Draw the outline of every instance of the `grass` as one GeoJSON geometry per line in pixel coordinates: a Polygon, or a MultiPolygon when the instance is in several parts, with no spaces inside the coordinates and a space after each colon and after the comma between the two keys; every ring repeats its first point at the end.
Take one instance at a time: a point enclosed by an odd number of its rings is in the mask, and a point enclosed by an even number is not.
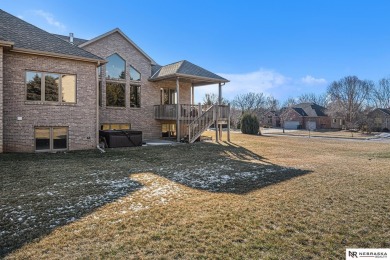
{"type": "Polygon", "coordinates": [[[360,131],[356,132],[351,131],[347,130],[322,130],[320,129],[312,131],[304,130],[286,130],[284,134],[280,128],[265,128],[261,130],[266,134],[268,133],[271,134],[276,134],[296,136],[307,136],[316,137],[338,138],[357,139],[368,139],[375,138],[376,133],[364,133],[360,131]]]}
{"type": "Polygon", "coordinates": [[[389,144],[376,142],[260,136],[232,134],[232,143],[202,143],[187,145],[148,147],[110,150],[105,154],[89,151],[60,154],[0,154],[1,181],[0,200],[0,245],[2,256],[11,259],[30,258],[49,259],[76,258],[183,258],[288,259],[345,258],[345,248],[390,248],[390,183],[389,144]]]}

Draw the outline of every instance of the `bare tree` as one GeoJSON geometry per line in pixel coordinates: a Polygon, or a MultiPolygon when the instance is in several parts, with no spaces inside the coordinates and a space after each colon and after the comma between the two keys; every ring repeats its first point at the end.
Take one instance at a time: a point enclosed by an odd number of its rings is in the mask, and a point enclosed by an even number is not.
{"type": "Polygon", "coordinates": [[[298,103],[314,103],[324,107],[327,107],[328,103],[328,96],[326,93],[318,95],[317,95],[314,93],[305,93],[307,94],[302,94],[302,95],[298,97],[298,103]]]}
{"type": "Polygon", "coordinates": [[[272,96],[268,96],[266,99],[265,103],[265,107],[266,109],[271,111],[275,111],[279,110],[280,106],[280,102],[272,96]]]}
{"type": "Polygon", "coordinates": [[[346,120],[347,126],[349,128],[356,128],[359,119],[363,110],[369,102],[370,95],[374,89],[374,85],[372,81],[366,80],[361,80],[355,76],[348,76],[343,78],[338,81],[334,81],[328,88],[328,94],[332,102],[334,102],[340,106],[339,112],[341,113],[346,120]]]}
{"type": "Polygon", "coordinates": [[[247,113],[257,113],[264,109],[266,101],[263,93],[255,93],[251,92],[245,94],[237,95],[234,99],[232,103],[237,109],[241,110],[242,114],[247,113]]]}
{"type": "Polygon", "coordinates": [[[290,107],[297,104],[296,100],[294,98],[290,97],[284,102],[282,107],[290,107]]]}
{"type": "Polygon", "coordinates": [[[390,108],[390,78],[384,78],[380,80],[374,92],[373,97],[374,103],[377,108],[390,108]]]}
{"type": "MultiPolygon", "coordinates": [[[[218,96],[216,94],[212,93],[206,93],[203,98],[203,105],[205,105],[212,106],[210,105],[218,104],[218,96]]],[[[222,98],[222,104],[227,105],[229,103],[226,99],[222,98]]]]}

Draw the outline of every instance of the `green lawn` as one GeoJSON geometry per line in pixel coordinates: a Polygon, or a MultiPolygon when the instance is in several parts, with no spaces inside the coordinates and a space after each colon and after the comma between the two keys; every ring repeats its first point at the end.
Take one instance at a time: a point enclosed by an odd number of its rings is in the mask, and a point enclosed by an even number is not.
{"type": "Polygon", "coordinates": [[[368,141],[348,141],[232,134],[232,143],[199,143],[192,145],[145,147],[109,150],[103,154],[96,151],[87,151],[56,154],[0,154],[1,183],[0,196],[0,255],[9,259],[32,258],[62,259],[67,258],[228,258],[281,259],[344,258],[345,248],[354,247],[390,248],[390,144],[368,141]]]}

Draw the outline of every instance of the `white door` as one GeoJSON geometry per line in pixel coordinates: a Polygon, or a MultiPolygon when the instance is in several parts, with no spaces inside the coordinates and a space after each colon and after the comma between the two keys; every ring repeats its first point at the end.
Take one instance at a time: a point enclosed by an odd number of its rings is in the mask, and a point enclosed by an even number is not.
{"type": "Polygon", "coordinates": [[[315,130],[316,128],[316,122],[314,121],[308,121],[306,124],[306,129],[309,130],[315,130]]]}
{"type": "Polygon", "coordinates": [[[284,125],[285,127],[285,129],[298,129],[299,123],[299,121],[285,121],[284,125]]]}

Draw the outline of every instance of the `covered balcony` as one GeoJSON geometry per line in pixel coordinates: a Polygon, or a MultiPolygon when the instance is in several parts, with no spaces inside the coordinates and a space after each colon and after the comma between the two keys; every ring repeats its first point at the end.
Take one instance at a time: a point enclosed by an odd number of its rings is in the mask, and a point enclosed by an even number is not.
{"type": "Polygon", "coordinates": [[[152,75],[149,81],[156,82],[162,86],[166,85],[175,86],[175,93],[176,97],[173,104],[166,104],[162,100],[160,105],[154,105],[154,115],[156,120],[175,120],[178,131],[176,140],[180,141],[182,137],[187,136],[192,137],[192,139],[196,138],[210,125],[215,124],[217,130],[216,138],[218,141],[218,129],[222,129],[221,124],[226,124],[230,117],[230,105],[222,105],[222,87],[228,80],[198,66],[185,60],[164,66],[153,66],[152,75]],[[194,102],[194,91],[195,87],[204,86],[207,85],[218,85],[218,104],[209,107],[203,106],[194,102]],[[184,100],[190,101],[188,103],[180,101],[184,100]]]}

